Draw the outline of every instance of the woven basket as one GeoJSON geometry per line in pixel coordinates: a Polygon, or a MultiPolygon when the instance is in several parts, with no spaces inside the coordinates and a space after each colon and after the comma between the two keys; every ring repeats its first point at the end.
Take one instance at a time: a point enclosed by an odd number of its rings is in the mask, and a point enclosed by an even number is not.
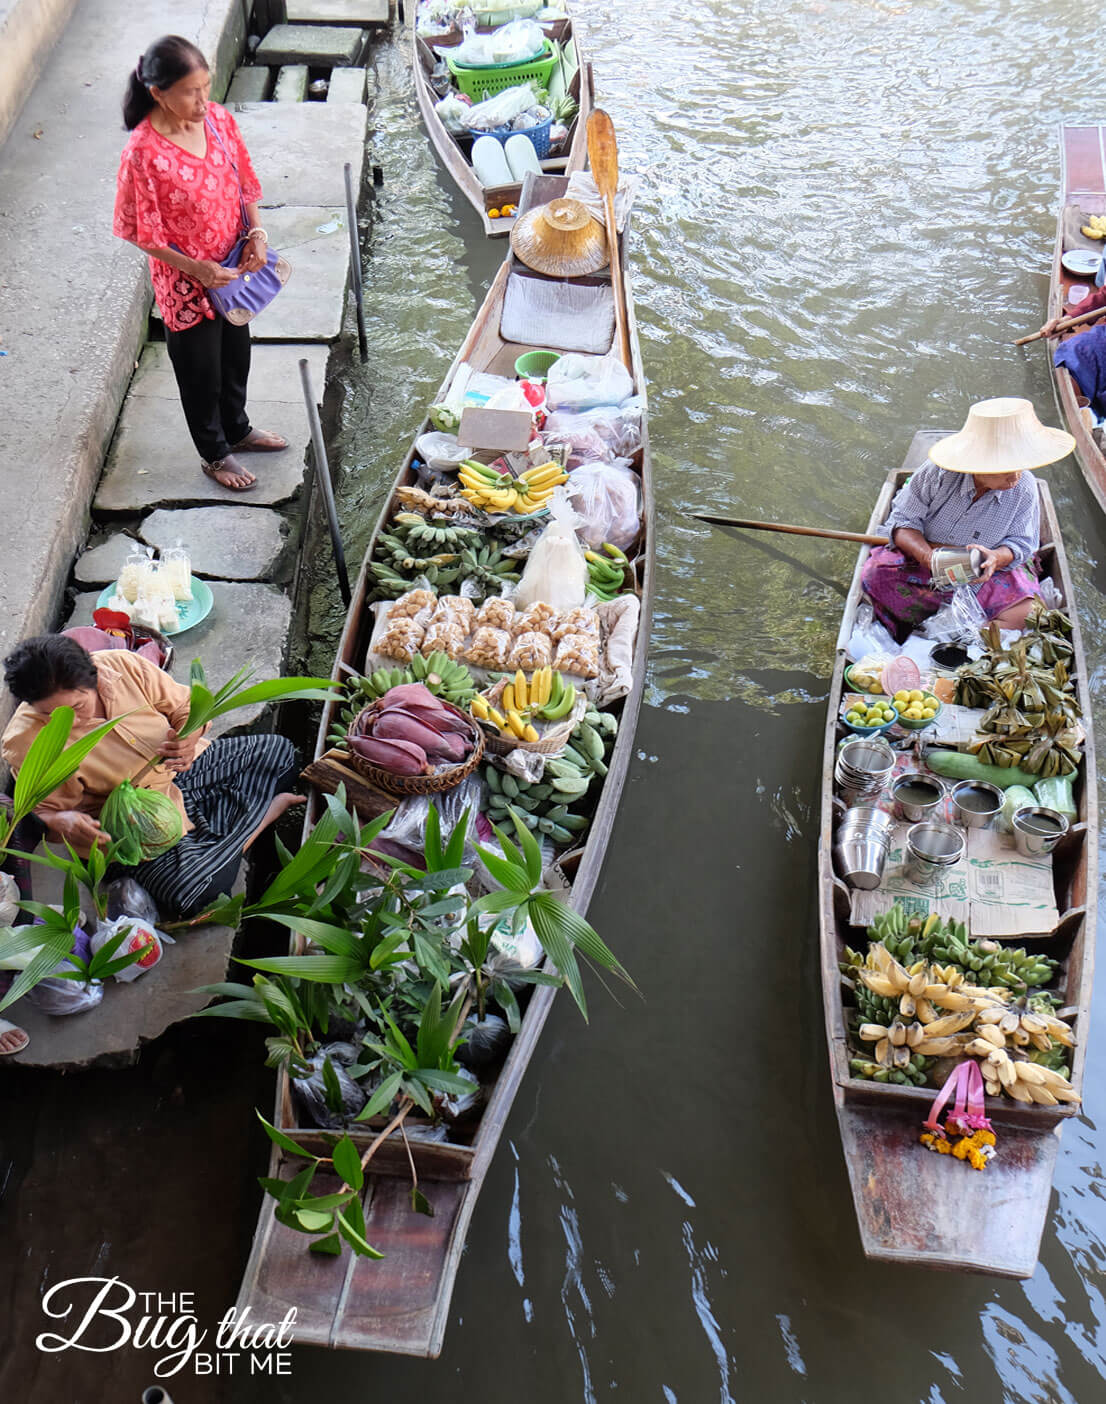
{"type": "MultiPolygon", "coordinates": [[[[485,736],[483,730],[474,719],[450,703],[442,701],[442,705],[453,711],[469,724],[474,741],[473,751],[464,763],[422,776],[401,776],[373,764],[350,750],[349,760],[350,766],[377,788],[394,795],[405,796],[444,793],[462,783],[479,765],[485,751],[485,736]]],[[[356,728],[361,716],[371,708],[365,707],[351,726],[351,732],[356,728]]]]}
{"type": "MultiPolygon", "coordinates": [[[[568,743],[572,730],[587,708],[587,698],[582,688],[578,688],[575,704],[567,716],[546,730],[537,742],[528,742],[514,737],[504,738],[493,722],[480,722],[485,738],[486,748],[490,755],[507,755],[516,750],[550,756],[560,754],[568,743]]],[[[498,703],[510,679],[502,679],[483,695],[490,704],[500,710],[498,703]]]]}
{"type": "Polygon", "coordinates": [[[493,129],[481,134],[493,137],[504,145],[511,136],[520,135],[527,137],[534,147],[537,158],[542,161],[548,157],[551,147],[551,139],[552,117],[533,127],[516,131],[510,128],[493,129]]]}

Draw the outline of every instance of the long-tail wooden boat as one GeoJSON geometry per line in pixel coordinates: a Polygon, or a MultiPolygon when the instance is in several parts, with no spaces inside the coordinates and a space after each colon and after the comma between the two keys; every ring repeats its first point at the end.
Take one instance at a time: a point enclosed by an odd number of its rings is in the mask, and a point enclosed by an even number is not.
{"type": "MultiPolygon", "coordinates": [[[[411,1212],[409,1175],[404,1147],[393,1135],[369,1162],[364,1207],[368,1237],[388,1255],[381,1261],[322,1259],[308,1252],[304,1238],[275,1222],[272,1199],[264,1203],[238,1301],[239,1310],[250,1307],[252,1320],[281,1320],[289,1307],[297,1307],[296,1342],[436,1357],[441,1348],[453,1285],[476,1200],[528,1064],[533,1055],[556,990],[541,985],[534,989],[520,1028],[470,1144],[412,1143],[421,1187],[434,1207],[433,1219],[411,1212]]],[[[653,529],[654,511],[647,432],[643,423],[643,445],[633,460],[643,489],[642,537],[634,557],[641,610],[630,694],[614,706],[620,711],[619,727],[606,781],[584,846],[559,857],[554,876],[564,882],[563,899],[585,914],[603,863],[631,758],[644,681],[654,582],[653,529]]],[[[441,401],[463,361],[478,370],[512,376],[515,358],[527,350],[542,349],[539,325],[530,344],[506,342],[499,332],[504,301],[512,279],[535,277],[511,256],[502,266],[436,398],[441,401]]],[[[368,572],[375,540],[396,505],[395,488],[412,481],[413,447],[402,466],[365,556],[339,646],[333,677],[343,679],[346,665],[359,671],[371,633],[373,619],[365,604],[374,583],[368,572]]],[[[563,194],[565,177],[530,176],[524,189],[522,209],[563,194]]],[[[320,1132],[295,1128],[287,1080],[280,1078],[276,1120],[303,1144],[320,1132]]],[[[636,393],[646,392],[631,299],[626,289],[636,393]]],[[[575,281],[609,306],[611,282],[601,274],[575,281]]],[[[269,1175],[287,1178],[298,1166],[275,1150],[269,1175]]],[[[324,753],[334,708],[327,709],[320,726],[316,760],[324,753]]],[[[357,1131],[355,1139],[364,1150],[372,1135],[357,1131]]],[[[313,797],[307,823],[318,813],[318,799],[313,797]]]]}
{"type": "MultiPolygon", "coordinates": [[[[513,226],[516,216],[489,217],[489,211],[506,205],[518,207],[522,190],[521,182],[485,188],[473,169],[470,158],[472,138],[454,136],[444,126],[435,109],[439,99],[428,80],[438,61],[435,49],[452,47],[461,41],[459,35],[426,41],[413,30],[413,75],[416,98],[432,145],[449,174],[481,218],[485,234],[490,237],[506,237],[513,226]]],[[[586,124],[594,103],[593,70],[583,57],[581,26],[577,20],[562,18],[542,24],[547,37],[562,44],[567,62],[575,69],[566,90],[579,106],[563,152],[541,161],[542,171],[551,175],[568,175],[587,167],[586,124]]]]}
{"type": "MultiPolygon", "coordinates": [[[[834,870],[832,850],[841,801],[833,795],[833,778],[848,639],[862,598],[860,572],[869,548],[860,551],[844,614],[829,695],[819,849],[821,960],[826,1025],[834,1098],[864,1251],[868,1257],[898,1263],[1019,1278],[1031,1275],[1037,1262],[1062,1124],[1080,1110],[1076,1105],[1038,1106],[988,1096],[986,1106],[999,1138],[999,1153],[982,1174],[922,1147],[917,1138],[935,1095],[933,1090],[867,1081],[852,1074],[839,961],[845,946],[866,950],[865,931],[850,926],[850,893],[834,870]]],[[[1084,1076],[1094,955],[1098,831],[1094,753],[1088,680],[1070,576],[1048,486],[1038,480],[1041,500],[1041,566],[1058,587],[1073,625],[1073,668],[1086,734],[1085,756],[1076,787],[1078,819],[1052,858],[1059,921],[1051,937],[1026,943],[1062,960],[1059,981],[1066,1011],[1070,1009],[1076,1042],[1070,1079],[1078,1092],[1084,1076]]],[[[886,518],[893,496],[909,474],[923,464],[939,432],[917,433],[902,469],[889,475],[870,519],[873,533],[886,518]]]]}
{"type": "MultiPolygon", "coordinates": [[[[1088,215],[1106,213],[1106,125],[1061,126],[1061,197],[1048,300],[1048,319],[1062,315],[1071,285],[1093,286],[1093,277],[1077,277],[1062,267],[1061,259],[1066,252],[1078,249],[1101,254],[1106,246],[1079,233],[1088,215]]],[[[1101,509],[1106,512],[1106,454],[1094,435],[1089,411],[1080,404],[1081,392],[1068,369],[1053,365],[1052,352],[1057,343],[1053,338],[1045,341],[1058,409],[1067,430],[1075,437],[1075,455],[1083,474],[1101,509]]],[[[1078,303],[1070,311],[1078,314],[1078,303]]]]}

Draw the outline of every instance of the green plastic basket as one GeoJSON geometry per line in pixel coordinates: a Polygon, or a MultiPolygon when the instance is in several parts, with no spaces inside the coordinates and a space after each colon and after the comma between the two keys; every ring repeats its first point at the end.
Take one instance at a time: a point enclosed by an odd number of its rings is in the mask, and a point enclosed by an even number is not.
{"type": "Polygon", "coordinates": [[[546,88],[557,60],[547,39],[544,54],[525,63],[487,67],[470,67],[459,63],[447,55],[447,63],[459,92],[479,103],[486,93],[489,97],[507,89],[529,81],[534,82],[538,87],[546,88]]]}

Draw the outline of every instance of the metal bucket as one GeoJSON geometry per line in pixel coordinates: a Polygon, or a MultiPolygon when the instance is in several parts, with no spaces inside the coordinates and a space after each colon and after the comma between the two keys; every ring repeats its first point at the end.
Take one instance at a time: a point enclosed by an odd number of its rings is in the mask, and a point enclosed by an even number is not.
{"type": "Polygon", "coordinates": [[[895,752],[883,738],[863,738],[859,737],[845,742],[838,751],[834,773],[835,781],[847,804],[879,795],[895,765],[895,752]]]}
{"type": "Polygon", "coordinates": [[[889,849],[893,822],[890,815],[877,807],[860,805],[849,809],[839,824],[834,852],[838,873],[852,887],[865,890],[876,889],[881,882],[889,849]]]}
{"type": "Polygon", "coordinates": [[[990,827],[1004,807],[1004,790],[988,782],[968,780],[957,783],[952,789],[952,801],[956,819],[964,828],[981,829],[990,827]]]}
{"type": "Polygon", "coordinates": [[[1028,806],[1014,812],[1012,822],[1016,851],[1023,856],[1035,857],[1049,855],[1068,831],[1069,822],[1066,816],[1057,811],[1042,806],[1028,806]]]}
{"type": "Polygon", "coordinates": [[[939,548],[933,551],[930,565],[933,588],[947,589],[972,583],[981,577],[984,558],[978,547],[966,548],[939,548]]]}
{"type": "Polygon", "coordinates": [[[929,820],[914,825],[907,833],[905,874],[909,880],[919,885],[933,884],[943,869],[953,866],[961,860],[966,850],[966,841],[963,835],[951,825],[940,821],[929,820]]]}
{"type": "Polygon", "coordinates": [[[944,786],[932,776],[920,771],[905,773],[895,779],[892,788],[895,817],[914,823],[933,818],[940,807],[944,796],[944,786]],[[918,793],[910,798],[909,790],[921,791],[924,787],[933,796],[923,800],[918,793]]]}

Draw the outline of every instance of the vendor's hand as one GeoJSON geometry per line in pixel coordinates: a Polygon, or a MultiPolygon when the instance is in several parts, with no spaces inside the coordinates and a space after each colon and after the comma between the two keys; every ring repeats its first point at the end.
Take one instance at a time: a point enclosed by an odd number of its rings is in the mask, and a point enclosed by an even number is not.
{"type": "Polygon", "coordinates": [[[267,246],[264,240],[259,236],[253,236],[244,243],[238,267],[240,272],[255,272],[265,265],[267,254],[267,246]]]}
{"type": "Polygon", "coordinates": [[[1039,330],[1039,335],[1047,337],[1053,335],[1062,317],[1058,316],[1045,322],[1039,330]]]}
{"type": "Polygon", "coordinates": [[[80,811],[60,811],[44,822],[52,837],[59,841],[66,841],[75,848],[83,846],[106,845],[111,841],[110,836],[101,826],[95,818],[80,811]]]}
{"type": "Polygon", "coordinates": [[[980,577],[982,581],[990,580],[995,572],[1004,568],[1012,562],[1012,553],[1006,548],[999,548],[995,550],[980,546],[975,549],[978,549],[984,558],[980,577]]]}
{"type": "Polygon", "coordinates": [[[186,771],[194,761],[197,747],[201,738],[197,732],[182,740],[178,738],[176,731],[170,731],[166,740],[161,744],[160,752],[167,769],[178,772],[186,771]]]}
{"type": "Polygon", "coordinates": [[[237,270],[226,269],[220,264],[212,260],[197,260],[194,275],[205,289],[223,287],[234,281],[239,275],[237,270]]]}

